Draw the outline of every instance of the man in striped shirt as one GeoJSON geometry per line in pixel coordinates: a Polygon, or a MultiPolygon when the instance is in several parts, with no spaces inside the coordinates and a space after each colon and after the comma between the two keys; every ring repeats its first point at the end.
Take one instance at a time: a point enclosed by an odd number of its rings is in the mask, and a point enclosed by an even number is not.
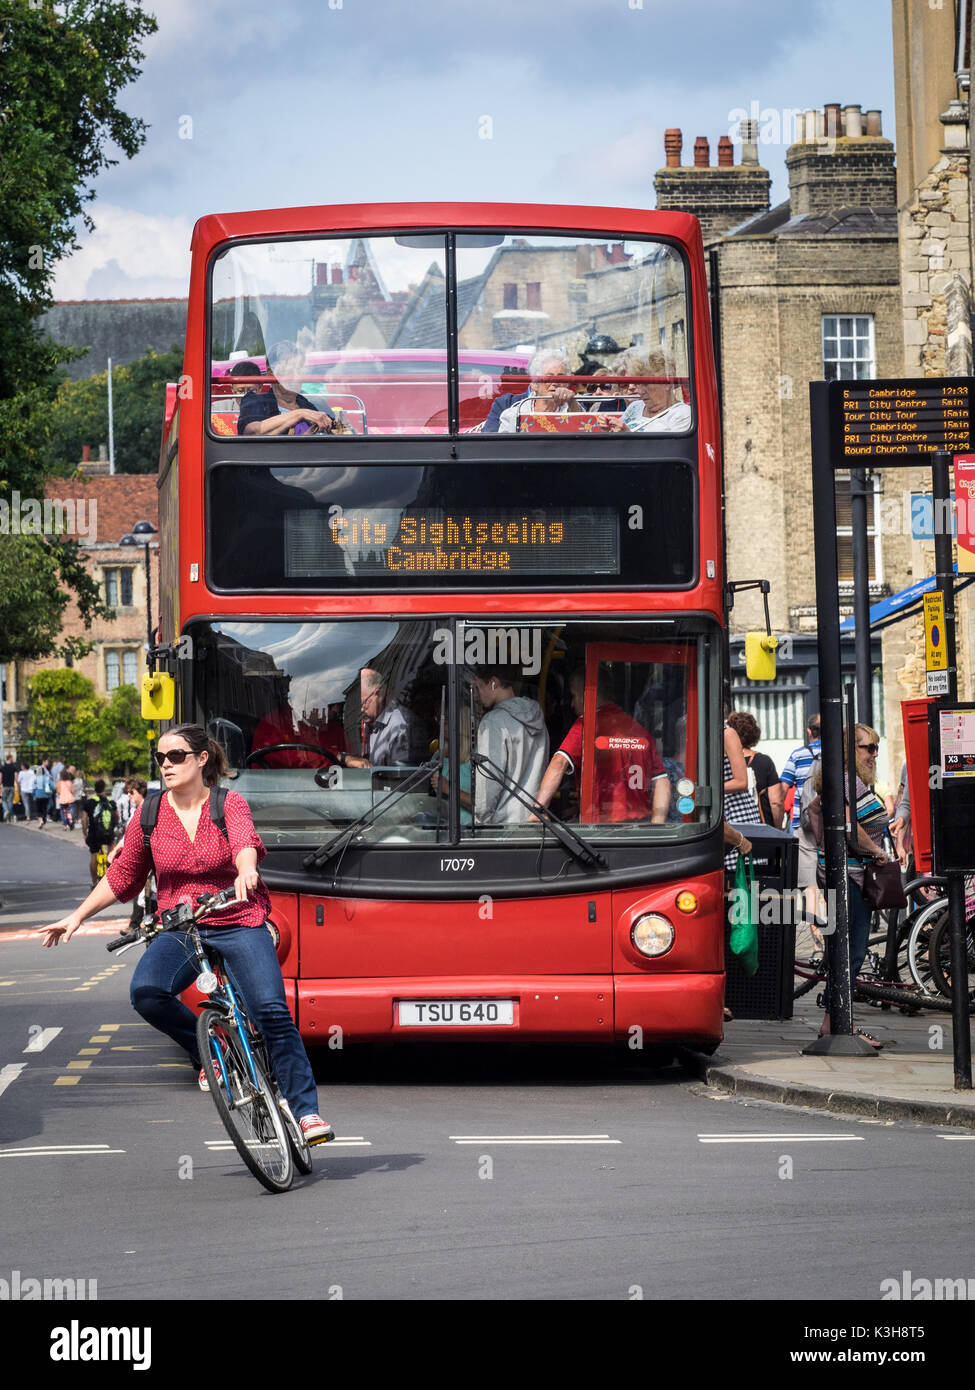
{"type": "Polygon", "coordinates": [[[795,790],[791,816],[791,828],[794,834],[799,832],[800,803],[803,785],[813,764],[821,755],[820,726],[820,715],[815,713],[810,719],[807,726],[807,743],[793,751],[783,769],[780,780],[783,798],[793,786],[795,790]]]}
{"type": "Polygon", "coordinates": [[[816,872],[817,856],[816,841],[810,832],[802,830],[800,826],[800,805],[803,786],[814,764],[821,757],[820,718],[818,713],[810,718],[807,725],[807,743],[793,751],[783,768],[780,784],[784,798],[790,788],[795,788],[790,827],[799,844],[797,886],[804,892],[808,909],[815,914],[818,897],[816,872]]]}

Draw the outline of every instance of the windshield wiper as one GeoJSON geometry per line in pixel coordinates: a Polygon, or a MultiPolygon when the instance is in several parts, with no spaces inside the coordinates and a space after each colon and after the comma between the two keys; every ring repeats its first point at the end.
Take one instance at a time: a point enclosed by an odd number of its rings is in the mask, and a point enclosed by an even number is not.
{"type": "Polygon", "coordinates": [[[416,768],[397,790],[378,803],[374,803],[356,820],[306,857],[303,861],[304,868],[322,867],[332,857],[349,846],[363,829],[377,819],[432,773],[441,769],[443,761],[442,753],[416,768]]]}
{"type": "Polygon", "coordinates": [[[485,755],[474,752],[471,757],[471,764],[484,770],[486,774],[499,784],[522,805],[529,809],[538,819],[550,829],[568,853],[586,868],[607,870],[608,864],[604,857],[590,846],[583,838],[570,828],[547,808],[535,802],[522,786],[511,778],[485,755]]]}

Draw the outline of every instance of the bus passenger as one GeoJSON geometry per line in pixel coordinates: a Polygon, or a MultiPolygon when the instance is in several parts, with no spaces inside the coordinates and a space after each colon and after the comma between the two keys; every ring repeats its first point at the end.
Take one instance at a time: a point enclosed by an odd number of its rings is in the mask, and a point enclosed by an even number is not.
{"type": "Polygon", "coordinates": [[[529,390],[522,395],[504,394],[495,399],[481,433],[513,433],[519,431],[522,415],[537,413],[557,413],[582,410],[571,387],[563,383],[551,386],[545,384],[553,378],[571,376],[571,371],[567,356],[562,350],[548,348],[538,351],[529,363],[529,390]]]}
{"type": "Polygon", "coordinates": [[[360,673],[360,695],[364,729],[362,757],[339,753],[341,766],[355,768],[388,767],[398,765],[418,766],[429,757],[429,740],[418,716],[400,701],[389,699],[388,679],[377,669],[363,667],[360,673]]]}
{"type": "MultiPolygon", "coordinates": [[[[601,670],[597,686],[596,732],[589,746],[595,753],[594,785],[595,817],[596,822],[620,822],[648,820],[660,826],[667,821],[671,800],[671,783],[652,736],[647,730],[612,701],[601,670]]],[[[537,799],[540,806],[547,807],[560,787],[566,772],[572,771],[580,784],[583,759],[591,755],[584,739],[583,715],[585,692],[585,671],[581,668],[570,676],[571,706],[578,716],[545,772],[537,799]]]]}
{"type": "MultiPolygon", "coordinates": [[[[521,678],[516,668],[498,665],[484,665],[474,670],[472,680],[483,714],[477,729],[477,751],[534,799],[548,759],[548,734],[542,709],[537,701],[517,693],[521,678]]],[[[530,817],[530,810],[491,775],[493,769],[478,768],[474,799],[474,816],[477,824],[524,824],[530,817]]]]}
{"type": "Polygon", "coordinates": [[[247,391],[240,403],[237,427],[237,435],[292,435],[331,432],[336,417],[327,407],[317,409],[310,400],[297,392],[304,370],[304,354],[292,341],[281,341],[267,351],[269,392],[261,393],[253,387],[247,391]]]}
{"type": "MultiPolygon", "coordinates": [[[[608,428],[615,432],[661,432],[684,431],[690,427],[692,418],[691,408],[682,400],[675,400],[675,387],[672,380],[636,381],[622,386],[623,393],[631,399],[621,418],[608,421],[608,428]]],[[[644,358],[634,351],[623,352],[613,364],[613,374],[637,377],[672,377],[670,367],[663,353],[653,351],[644,358]]]]}

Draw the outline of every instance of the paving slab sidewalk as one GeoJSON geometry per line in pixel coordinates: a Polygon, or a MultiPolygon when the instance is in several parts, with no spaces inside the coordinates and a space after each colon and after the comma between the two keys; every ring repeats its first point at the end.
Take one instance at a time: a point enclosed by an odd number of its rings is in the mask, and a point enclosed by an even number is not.
{"type": "Polygon", "coordinates": [[[699,1072],[708,1085],[751,1098],[868,1117],[975,1129],[975,1091],[955,1091],[951,1013],[927,1011],[912,1017],[857,1004],[855,1024],[884,1044],[883,1050],[869,1057],[807,1056],[801,1052],[817,1035],[822,1017],[812,996],[796,1001],[794,1018],[788,1021],[735,1020],[725,1025],[725,1038],[714,1056],[700,1060],[699,1072]]]}

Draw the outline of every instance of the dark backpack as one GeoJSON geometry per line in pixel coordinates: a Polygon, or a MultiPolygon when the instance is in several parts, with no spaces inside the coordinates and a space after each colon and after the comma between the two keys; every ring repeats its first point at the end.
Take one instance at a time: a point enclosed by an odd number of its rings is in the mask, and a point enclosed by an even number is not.
{"type": "Polygon", "coordinates": [[[97,847],[108,846],[114,842],[118,823],[118,809],[109,797],[100,796],[90,817],[90,843],[97,847]]]}

